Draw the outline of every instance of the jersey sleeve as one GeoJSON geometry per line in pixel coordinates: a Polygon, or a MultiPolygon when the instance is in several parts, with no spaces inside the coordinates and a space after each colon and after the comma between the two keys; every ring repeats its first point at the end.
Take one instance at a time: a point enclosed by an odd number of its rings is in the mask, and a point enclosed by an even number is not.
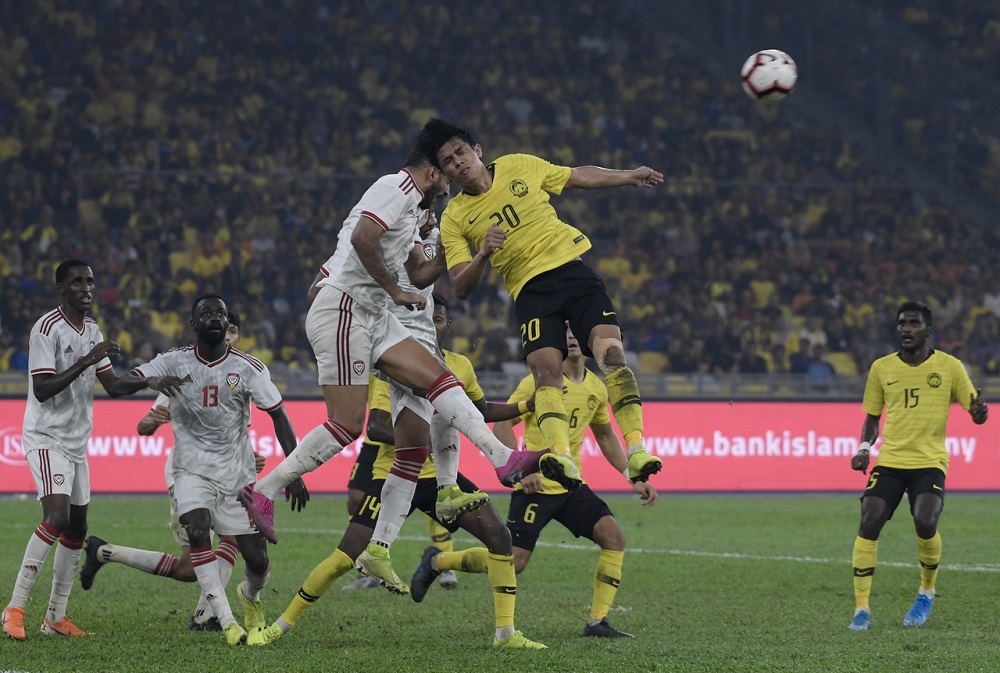
{"type": "Polygon", "coordinates": [[[163,407],[170,408],[170,397],[169,397],[163,393],[159,393],[153,404],[151,408],[159,407],[163,407]]]}
{"type": "Polygon", "coordinates": [[[534,168],[542,177],[541,188],[548,192],[555,194],[560,194],[565,186],[571,175],[572,171],[571,167],[556,165],[537,157],[530,156],[531,161],[536,164],[534,168]]]}
{"type": "Polygon", "coordinates": [[[134,367],[132,371],[144,378],[156,376],[164,376],[169,374],[169,362],[167,358],[167,354],[158,354],[150,361],[144,364],[134,367]]]}
{"type": "Polygon", "coordinates": [[[515,403],[529,400],[535,392],[535,385],[533,376],[529,374],[522,379],[515,390],[508,399],[508,403],[515,403]]]}
{"type": "Polygon", "coordinates": [[[952,387],[952,398],[958,402],[967,412],[970,407],[971,398],[976,395],[976,390],[966,369],[960,360],[956,358],[953,361],[954,374],[952,378],[953,382],[952,387]]]}
{"type": "MultiPolygon", "coordinates": [[[[96,364],[96,372],[102,372],[113,368],[112,362],[108,356],[106,356],[96,364]]],[[[105,338],[102,332],[98,328],[95,341],[98,343],[104,342],[105,338]]]]}
{"type": "Polygon", "coordinates": [[[391,414],[391,407],[389,385],[386,381],[370,376],[369,379],[369,386],[368,401],[369,411],[376,410],[381,410],[391,414]]]}
{"type": "Polygon", "coordinates": [[[453,209],[445,208],[440,226],[440,233],[442,244],[445,250],[447,264],[450,269],[458,264],[471,262],[473,258],[470,248],[470,241],[462,234],[461,222],[453,209]]]}
{"type": "Polygon", "coordinates": [[[363,197],[360,204],[361,210],[360,214],[373,220],[377,223],[386,231],[404,219],[400,218],[406,207],[406,197],[397,185],[387,181],[379,180],[369,188],[363,197]]]}
{"type": "Polygon", "coordinates": [[[55,339],[50,335],[45,335],[35,327],[30,334],[29,341],[28,365],[30,375],[43,374],[56,374],[56,346],[55,339]]]}
{"type": "Polygon", "coordinates": [[[863,399],[863,409],[867,414],[875,416],[881,416],[885,407],[884,390],[882,383],[882,375],[880,361],[876,360],[872,365],[869,371],[866,383],[863,399]]]}
{"type": "Polygon", "coordinates": [[[260,409],[269,413],[282,405],[282,398],[280,392],[274,384],[271,379],[269,370],[266,367],[256,375],[252,377],[249,383],[248,388],[255,405],[260,409]]]}

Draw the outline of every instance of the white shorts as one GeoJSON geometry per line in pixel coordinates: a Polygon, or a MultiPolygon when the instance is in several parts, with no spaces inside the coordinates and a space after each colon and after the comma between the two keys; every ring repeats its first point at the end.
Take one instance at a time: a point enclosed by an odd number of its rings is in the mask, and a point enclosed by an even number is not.
{"type": "Polygon", "coordinates": [[[367,385],[369,373],[373,366],[388,349],[408,338],[410,334],[394,315],[385,309],[375,310],[359,304],[351,296],[332,286],[322,285],[316,298],[309,309],[305,323],[306,333],[316,357],[319,384],[342,386],[367,385]]]}
{"type": "Polygon", "coordinates": [[[71,505],[81,506],[89,504],[91,491],[88,461],[75,462],[62,453],[54,450],[41,449],[26,452],[26,459],[35,482],[39,500],[46,496],[57,494],[69,495],[71,505]]]}
{"type": "MultiPolygon", "coordinates": [[[[389,382],[391,418],[394,425],[400,413],[405,407],[416,414],[429,425],[435,411],[433,405],[425,398],[414,394],[410,388],[399,383],[390,378],[385,378],[389,382]]],[[[417,340],[422,345],[437,357],[436,341],[426,335],[422,338],[417,338],[418,334],[412,334],[417,340]]]]}
{"type": "Polygon", "coordinates": [[[190,511],[201,508],[208,509],[212,518],[212,530],[218,535],[230,535],[235,536],[257,534],[248,514],[238,502],[234,493],[226,493],[220,490],[216,484],[202,477],[186,473],[176,475],[173,491],[173,498],[176,502],[176,510],[181,516],[190,511]]]}
{"type": "Polygon", "coordinates": [[[416,395],[407,387],[390,380],[389,386],[390,390],[391,417],[394,425],[397,421],[398,417],[404,408],[411,410],[429,425],[435,410],[432,404],[424,398],[416,395]]]}

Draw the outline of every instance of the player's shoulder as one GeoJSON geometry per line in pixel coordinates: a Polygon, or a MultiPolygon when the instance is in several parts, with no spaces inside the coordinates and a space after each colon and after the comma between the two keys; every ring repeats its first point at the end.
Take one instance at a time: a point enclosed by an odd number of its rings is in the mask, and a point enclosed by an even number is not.
{"type": "Polygon", "coordinates": [[[246,369],[252,370],[258,374],[266,371],[267,367],[263,362],[249,354],[237,348],[230,347],[229,356],[236,364],[242,366],[246,369]]]}
{"type": "Polygon", "coordinates": [[[56,327],[63,324],[69,325],[65,317],[60,308],[57,307],[43,314],[34,324],[31,331],[46,336],[51,336],[56,327]]]}

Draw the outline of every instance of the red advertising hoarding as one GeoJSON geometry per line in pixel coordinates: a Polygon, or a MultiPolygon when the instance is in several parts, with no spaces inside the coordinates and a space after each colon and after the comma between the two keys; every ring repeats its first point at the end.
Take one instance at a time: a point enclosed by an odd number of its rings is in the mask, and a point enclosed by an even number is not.
{"type": "MultiPolygon", "coordinates": [[[[861,491],[866,477],[849,469],[849,458],[855,452],[864,415],[860,403],[722,402],[645,402],[644,409],[648,450],[664,459],[665,469],[652,480],[662,492],[732,491],[861,491]]],[[[138,437],[135,426],[149,408],[150,400],[96,400],[93,431],[88,449],[93,493],[163,493],[163,461],[173,441],[169,426],[161,427],[153,437],[138,437]]],[[[1000,488],[1000,428],[995,421],[977,427],[959,406],[953,406],[946,444],[950,455],[948,490],[995,490],[1000,488]]],[[[20,444],[24,402],[20,400],[0,400],[0,493],[36,493],[20,444]]],[[[630,491],[623,477],[607,465],[589,432],[581,452],[584,478],[595,491],[630,491]]],[[[358,443],[305,478],[311,491],[317,493],[344,493],[358,443]]],[[[482,489],[503,492],[488,461],[463,437],[461,470],[482,489]]],[[[255,449],[266,457],[269,470],[282,456],[267,415],[254,409],[251,436],[255,449]]],[[[285,406],[300,438],[326,417],[322,401],[287,401],[285,406]]]]}

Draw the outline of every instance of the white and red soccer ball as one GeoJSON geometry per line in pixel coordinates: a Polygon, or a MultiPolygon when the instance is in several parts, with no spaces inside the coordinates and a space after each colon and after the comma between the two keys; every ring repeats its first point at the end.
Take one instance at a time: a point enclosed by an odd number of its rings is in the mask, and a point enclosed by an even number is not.
{"type": "Polygon", "coordinates": [[[741,71],[742,88],[751,98],[763,102],[777,102],[785,98],[794,90],[797,80],[797,68],[791,57],[778,49],[766,49],[752,54],[745,62],[741,71]]]}

